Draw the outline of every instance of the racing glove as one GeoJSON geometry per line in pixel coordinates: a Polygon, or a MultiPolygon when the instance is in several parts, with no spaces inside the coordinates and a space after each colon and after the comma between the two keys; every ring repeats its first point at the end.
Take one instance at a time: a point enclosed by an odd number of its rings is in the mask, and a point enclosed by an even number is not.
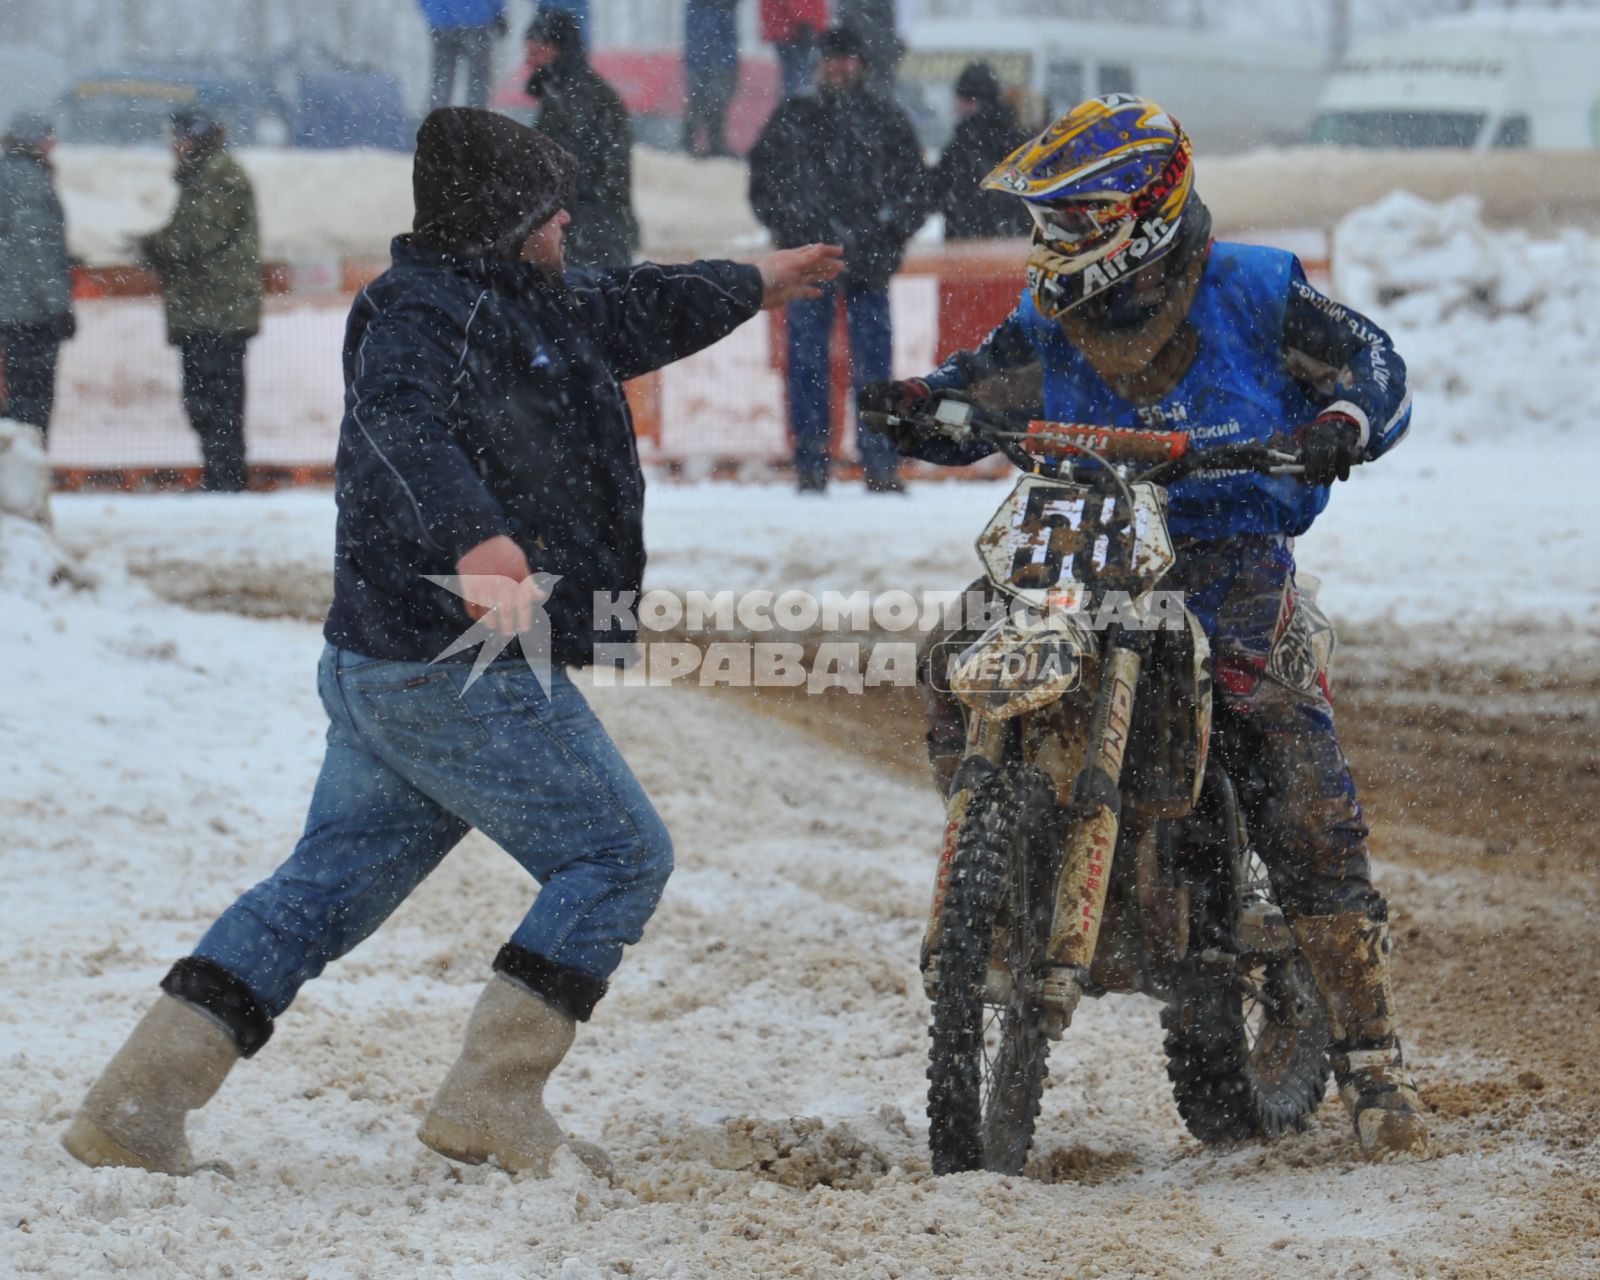
{"type": "MultiPolygon", "coordinates": [[[[879,381],[863,385],[857,396],[857,412],[873,412],[900,416],[931,413],[936,399],[927,384],[918,378],[900,381],[879,381]]],[[[924,436],[912,423],[902,422],[869,427],[882,433],[902,452],[915,446],[924,436]]]]}
{"type": "Polygon", "coordinates": [[[1360,424],[1345,412],[1325,412],[1294,433],[1300,450],[1305,484],[1328,485],[1335,480],[1348,480],[1352,466],[1361,461],[1360,424]]]}

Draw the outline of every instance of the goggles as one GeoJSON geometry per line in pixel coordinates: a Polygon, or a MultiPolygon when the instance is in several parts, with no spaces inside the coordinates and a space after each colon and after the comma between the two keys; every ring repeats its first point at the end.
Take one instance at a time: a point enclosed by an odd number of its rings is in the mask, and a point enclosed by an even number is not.
{"type": "Polygon", "coordinates": [[[1077,202],[1054,205],[1042,205],[1028,202],[1026,206],[1042,238],[1061,251],[1069,254],[1090,247],[1116,230],[1128,218],[1128,204],[1121,200],[1102,202],[1077,202]]]}
{"type": "Polygon", "coordinates": [[[1075,255],[1095,247],[1125,223],[1135,221],[1164,204],[1183,186],[1189,172],[1190,150],[1186,139],[1181,139],[1154,180],[1130,198],[1102,200],[1078,198],[1052,205],[1026,202],[1031,216],[1042,238],[1062,252],[1075,255]]]}

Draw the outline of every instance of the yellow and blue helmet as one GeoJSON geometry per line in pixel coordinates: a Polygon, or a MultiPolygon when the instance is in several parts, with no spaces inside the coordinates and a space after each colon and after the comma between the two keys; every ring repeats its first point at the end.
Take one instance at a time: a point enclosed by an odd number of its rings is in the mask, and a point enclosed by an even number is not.
{"type": "Polygon", "coordinates": [[[1165,257],[1184,240],[1184,219],[1194,205],[1192,147],[1178,122],[1157,105],[1139,96],[1109,93],[1082,103],[1005,158],[982,182],[982,188],[1012,194],[1026,203],[1035,224],[1027,275],[1035,303],[1042,314],[1053,319],[1124,280],[1128,275],[1165,257]]]}

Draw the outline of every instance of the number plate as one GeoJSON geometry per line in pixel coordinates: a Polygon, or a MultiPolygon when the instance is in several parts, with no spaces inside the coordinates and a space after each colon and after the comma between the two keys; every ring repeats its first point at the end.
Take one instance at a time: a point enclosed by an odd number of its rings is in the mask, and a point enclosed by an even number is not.
{"type": "Polygon", "coordinates": [[[990,578],[998,587],[1040,609],[1076,611],[1084,608],[1092,591],[1121,589],[1134,598],[1151,589],[1172,566],[1175,559],[1155,486],[1139,483],[1130,486],[1134,500],[1131,511],[1126,497],[1076,484],[1029,476],[1020,481],[977,540],[977,549],[990,578]]]}

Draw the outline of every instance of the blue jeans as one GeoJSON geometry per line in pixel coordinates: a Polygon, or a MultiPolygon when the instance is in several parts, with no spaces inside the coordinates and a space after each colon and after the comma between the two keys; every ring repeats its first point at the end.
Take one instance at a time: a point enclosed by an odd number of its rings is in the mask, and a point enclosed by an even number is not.
{"type": "Polygon", "coordinates": [[[469,664],[379,661],[329,647],[318,666],[319,693],[330,718],[326,753],[301,839],[290,859],[225,910],[194,951],[243,981],[272,1018],[287,1008],[301,986],[372,933],[474,826],[502,847],[543,886],[510,941],[558,965],[602,982],[617,967],[625,944],[637,943],[673,868],[670,836],[625,761],[563,669],[553,668],[548,698],[522,660],[497,662],[464,692],[469,664]]]}
{"type": "MultiPolygon", "coordinates": [[[[800,478],[826,478],[831,415],[830,343],[839,289],[832,285],[819,298],[798,300],[788,306],[788,388],[790,423],[794,441],[796,471],[800,478]]],[[[850,373],[852,387],[857,391],[867,382],[887,379],[891,373],[892,335],[887,291],[843,288],[851,354],[850,373]]],[[[896,473],[900,455],[883,435],[857,428],[864,468],[869,478],[888,478],[896,473]]]]}

